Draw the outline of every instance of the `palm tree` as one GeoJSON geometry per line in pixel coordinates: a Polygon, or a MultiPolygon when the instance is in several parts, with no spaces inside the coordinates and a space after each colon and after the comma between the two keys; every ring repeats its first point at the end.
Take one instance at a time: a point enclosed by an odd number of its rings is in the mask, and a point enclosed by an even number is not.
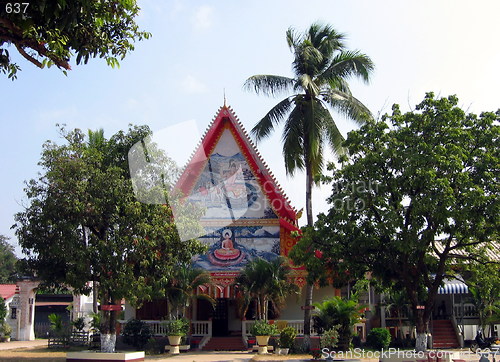
{"type": "Polygon", "coordinates": [[[235,281],[241,292],[240,300],[242,305],[241,312],[241,316],[245,315],[249,305],[252,301],[256,301],[257,319],[267,320],[269,302],[278,311],[282,307],[287,296],[298,293],[298,287],[289,281],[290,268],[286,263],[285,257],[279,257],[271,261],[268,261],[262,258],[258,258],[254,259],[247,264],[235,281]]]}
{"type": "Polygon", "coordinates": [[[353,295],[350,299],[346,299],[336,296],[319,303],[314,304],[318,311],[318,321],[322,329],[327,330],[338,326],[339,339],[338,346],[343,350],[348,350],[353,334],[353,326],[361,319],[361,311],[365,307],[358,304],[357,295],[353,295]]]}
{"type": "Polygon", "coordinates": [[[410,317],[409,301],[405,291],[400,289],[391,289],[385,297],[386,309],[396,316],[398,322],[398,326],[397,339],[403,339],[403,318],[410,317]]]}
{"type": "Polygon", "coordinates": [[[173,275],[166,288],[166,295],[170,317],[170,319],[177,319],[180,317],[187,317],[187,312],[193,298],[203,299],[209,301],[215,307],[216,302],[211,296],[205,293],[197,294],[196,292],[199,286],[210,285],[211,283],[211,277],[209,273],[202,269],[194,268],[189,265],[182,264],[176,268],[173,275]]]}
{"type": "MultiPolygon", "coordinates": [[[[326,142],[336,155],[343,153],[342,144],[344,139],[330,113],[329,107],[360,124],[372,118],[370,111],[357,99],[352,95],[347,81],[353,77],[357,77],[368,83],[374,64],[368,56],[357,51],[350,51],[345,49],[343,34],[339,33],[330,26],[315,23],[304,34],[299,34],[291,27],[286,33],[288,45],[294,56],[292,65],[294,78],[274,75],[256,75],[246,79],[245,88],[269,96],[292,93],[277,104],[253,127],[252,133],[258,141],[269,136],[277,125],[284,124],[282,136],[284,160],[287,174],[291,176],[298,170],[306,170],[306,204],[307,226],[313,227],[312,200],[312,188],[316,176],[321,174],[324,163],[323,153],[326,142]]],[[[312,283],[307,284],[304,320],[304,330],[306,335],[310,335],[310,321],[311,311],[308,307],[312,302],[312,283]]]]}

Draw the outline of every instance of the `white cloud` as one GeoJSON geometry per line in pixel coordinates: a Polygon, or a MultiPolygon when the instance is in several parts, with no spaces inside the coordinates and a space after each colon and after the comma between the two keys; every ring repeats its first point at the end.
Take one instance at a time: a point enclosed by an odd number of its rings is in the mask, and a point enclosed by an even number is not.
{"type": "Polygon", "coordinates": [[[211,7],[207,5],[204,5],[197,8],[193,17],[192,18],[192,23],[193,25],[195,30],[205,30],[211,27],[212,25],[212,21],[213,11],[212,7],[211,7]]]}
{"type": "Polygon", "coordinates": [[[192,94],[195,93],[204,93],[207,89],[206,85],[204,84],[199,80],[193,76],[192,75],[188,75],[181,81],[181,86],[184,91],[184,92],[192,94]]]}

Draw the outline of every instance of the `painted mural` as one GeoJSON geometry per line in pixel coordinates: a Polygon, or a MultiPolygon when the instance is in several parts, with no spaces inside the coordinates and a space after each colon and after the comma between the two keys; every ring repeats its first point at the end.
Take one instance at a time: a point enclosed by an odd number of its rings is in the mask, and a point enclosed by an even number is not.
{"type": "Polygon", "coordinates": [[[211,227],[206,227],[207,233],[199,239],[209,246],[206,254],[197,256],[194,262],[194,266],[210,271],[217,271],[240,270],[250,260],[259,257],[269,260],[275,259],[280,253],[280,245],[279,226],[234,226],[221,228],[211,227]]]}
{"type": "Polygon", "coordinates": [[[201,204],[206,210],[204,219],[228,219],[233,220],[243,218],[255,218],[259,219],[266,218],[278,218],[271,208],[245,158],[229,130],[225,129],[217,145],[207,161],[204,169],[197,181],[189,197],[191,201],[201,204]]]}

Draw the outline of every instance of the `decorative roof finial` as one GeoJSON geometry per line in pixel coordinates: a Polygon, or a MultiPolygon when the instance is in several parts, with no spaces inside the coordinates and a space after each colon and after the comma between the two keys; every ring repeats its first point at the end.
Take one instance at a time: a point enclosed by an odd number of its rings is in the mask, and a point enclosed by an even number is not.
{"type": "Polygon", "coordinates": [[[226,103],[226,102],[225,87],[224,89],[223,87],[223,98],[224,102],[223,104],[224,108],[227,108],[226,103]]]}

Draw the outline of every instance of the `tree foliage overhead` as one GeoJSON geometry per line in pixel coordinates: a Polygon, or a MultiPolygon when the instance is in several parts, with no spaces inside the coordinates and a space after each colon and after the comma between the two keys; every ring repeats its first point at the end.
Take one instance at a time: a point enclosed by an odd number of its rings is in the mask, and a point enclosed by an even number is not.
{"type": "Polygon", "coordinates": [[[423,337],[432,311],[435,297],[444,277],[453,273],[452,265],[456,262],[457,255],[465,253],[471,258],[479,257],[478,248],[490,247],[492,240],[498,237],[500,214],[500,192],[499,125],[500,113],[485,112],[480,115],[468,114],[458,107],[458,99],[454,96],[436,99],[430,92],[414,111],[403,114],[396,104],[391,115],[386,115],[380,122],[369,122],[358,130],[350,133],[345,143],[348,153],[342,160],[342,168],[333,175],[333,192],[329,200],[331,207],[328,213],[319,216],[316,229],[303,239],[305,243],[314,241],[317,248],[323,251],[325,257],[339,261],[337,268],[361,276],[368,271],[389,285],[405,290],[416,319],[417,333],[423,337]]]}
{"type": "Polygon", "coordinates": [[[12,283],[16,281],[17,268],[16,270],[17,257],[14,252],[14,247],[8,243],[8,239],[5,235],[0,235],[0,283],[12,283]]]}
{"type": "MultiPolygon", "coordinates": [[[[124,298],[133,303],[138,299],[146,299],[162,294],[175,266],[180,262],[189,262],[193,254],[201,253],[203,249],[198,241],[193,240],[181,241],[173,219],[172,209],[169,204],[146,204],[136,200],[129,174],[127,153],[132,146],[150,134],[149,128],[145,126],[131,126],[127,132],[120,131],[109,139],[105,139],[102,132],[91,132],[88,138],[79,129],[69,132],[62,130],[66,143],[61,145],[49,141],[44,144],[40,165],[44,169],[39,178],[29,181],[25,190],[28,200],[28,208],[16,215],[16,233],[23,250],[28,256],[26,262],[35,274],[50,285],[63,285],[71,287],[78,293],[86,294],[90,291],[89,281],[97,281],[101,306],[119,303],[124,298]]],[[[115,313],[103,312],[103,333],[113,334],[115,313]]],[[[155,160],[161,160],[161,155],[156,155],[155,160]]]]}
{"type": "Polygon", "coordinates": [[[16,79],[16,74],[20,67],[13,62],[9,52],[8,45],[13,45],[22,56],[33,64],[41,68],[54,65],[65,71],[71,69],[70,64],[71,58],[75,57],[76,64],[87,63],[89,59],[98,57],[106,59],[108,65],[117,66],[127,53],[134,50],[134,41],[148,38],[150,34],[140,30],[135,20],[140,10],[135,0],[104,0],[100,1],[88,0],[39,0],[22,2],[1,2],[0,7],[0,71],[12,79],[16,79]]]}

